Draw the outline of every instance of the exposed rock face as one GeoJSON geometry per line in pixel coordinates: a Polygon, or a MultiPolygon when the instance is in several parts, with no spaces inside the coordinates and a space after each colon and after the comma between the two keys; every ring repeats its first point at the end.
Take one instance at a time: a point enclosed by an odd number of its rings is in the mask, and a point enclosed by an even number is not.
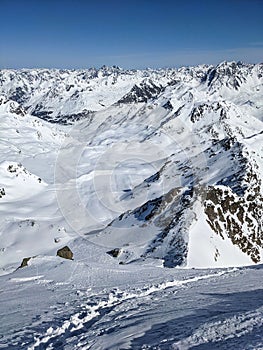
{"type": "Polygon", "coordinates": [[[120,249],[119,248],[115,248],[115,249],[109,251],[106,253],[112,256],[112,257],[117,258],[120,254],[120,249]]]}
{"type": "Polygon", "coordinates": [[[32,257],[26,257],[28,258],[23,258],[21,265],[18,267],[21,268],[28,266],[28,263],[31,258],[32,257]]]}
{"type": "Polygon", "coordinates": [[[73,260],[73,254],[69,247],[67,246],[66,246],[62,248],[57,251],[57,256],[58,256],[65,259],[73,260]]]}
{"type": "Polygon", "coordinates": [[[236,194],[228,187],[223,186],[217,187],[210,187],[209,186],[205,203],[205,212],[207,216],[207,221],[213,230],[224,239],[226,236],[230,238],[233,244],[237,245],[243,252],[250,256],[252,261],[256,263],[260,261],[260,250],[263,245],[263,198],[260,192],[260,179],[257,179],[256,174],[248,174],[249,184],[243,195],[236,194]]]}
{"type": "Polygon", "coordinates": [[[26,111],[23,107],[23,106],[16,102],[16,100],[12,100],[12,98],[9,98],[9,99],[4,96],[0,96],[0,105],[6,112],[16,114],[20,116],[24,116],[26,115],[26,111]]]}
{"type": "Polygon", "coordinates": [[[204,115],[206,113],[218,112],[219,111],[221,119],[221,120],[226,118],[226,115],[225,106],[218,102],[217,102],[213,104],[201,104],[193,108],[190,115],[190,120],[194,123],[200,120],[204,115]]]}
{"type": "Polygon", "coordinates": [[[148,100],[156,98],[160,93],[164,90],[162,86],[158,86],[151,81],[149,82],[143,82],[138,86],[139,85],[134,85],[134,86],[129,93],[122,97],[118,102],[119,103],[126,103],[145,102],[145,104],[148,100]]]}
{"type": "Polygon", "coordinates": [[[162,107],[170,111],[174,110],[173,109],[173,107],[170,101],[168,100],[162,107]]]}
{"type": "Polygon", "coordinates": [[[206,79],[209,87],[219,86],[223,83],[228,87],[233,89],[238,90],[243,83],[247,81],[247,77],[251,75],[251,71],[253,67],[252,65],[246,70],[242,69],[244,68],[242,62],[230,62],[232,63],[225,62],[221,62],[217,67],[209,69],[206,79]]]}
{"type": "Polygon", "coordinates": [[[0,198],[2,198],[5,194],[6,196],[5,189],[4,188],[0,188],[0,198]]]}
{"type": "Polygon", "coordinates": [[[77,121],[84,119],[89,120],[87,119],[92,119],[93,115],[93,112],[84,110],[81,112],[72,114],[52,116],[53,111],[48,111],[44,110],[44,106],[40,105],[37,105],[35,109],[32,113],[36,116],[47,121],[51,123],[58,124],[67,125],[71,125],[75,123],[77,121]]]}
{"type": "Polygon", "coordinates": [[[164,199],[165,210],[160,210],[160,215],[156,218],[155,223],[156,226],[161,228],[161,232],[157,236],[151,243],[143,256],[157,258],[162,258],[163,260],[164,267],[174,267],[179,265],[183,265],[187,257],[187,240],[190,224],[194,218],[192,211],[192,209],[194,202],[194,194],[193,189],[187,189],[181,193],[181,189],[174,189],[172,192],[172,199],[170,192],[166,195],[171,201],[164,199]],[[166,247],[164,255],[163,251],[163,246],[166,247]]]}

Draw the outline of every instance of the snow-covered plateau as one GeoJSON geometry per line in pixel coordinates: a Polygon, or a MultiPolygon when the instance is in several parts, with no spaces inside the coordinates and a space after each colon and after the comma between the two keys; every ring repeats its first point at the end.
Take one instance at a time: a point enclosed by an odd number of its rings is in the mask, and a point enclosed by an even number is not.
{"type": "Polygon", "coordinates": [[[263,349],[263,129],[263,64],[245,64],[241,62],[223,62],[216,66],[204,65],[177,69],[143,70],[124,70],[116,66],[78,70],[50,70],[46,69],[0,70],[0,349],[91,349],[96,350],[119,349],[263,349]]]}

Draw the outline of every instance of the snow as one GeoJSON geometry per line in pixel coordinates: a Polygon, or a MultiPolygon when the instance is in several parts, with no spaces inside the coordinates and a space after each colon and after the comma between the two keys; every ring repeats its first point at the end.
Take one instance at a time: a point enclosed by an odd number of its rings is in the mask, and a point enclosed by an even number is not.
{"type": "Polygon", "coordinates": [[[245,65],[222,63],[216,67],[202,66],[168,70],[127,71],[109,67],[78,71],[40,70],[0,71],[0,117],[0,317],[0,349],[191,349],[263,349],[262,328],[263,311],[262,302],[262,190],[263,155],[262,136],[262,65],[245,65]],[[57,250],[67,245],[73,251],[73,260],[66,260],[56,256],[57,250]],[[208,75],[216,68],[216,76],[210,85],[208,75]],[[24,258],[30,258],[26,267],[18,268],[24,258]],[[214,230],[212,225],[218,218],[219,231],[214,230]],[[226,225],[235,222],[234,233],[226,225]],[[114,248],[118,253],[116,258],[109,253],[114,248]],[[83,114],[74,122],[73,114],[83,114]],[[153,95],[144,100],[151,88],[153,95]],[[126,94],[127,102],[118,103],[126,94]],[[169,101],[173,109],[163,107],[169,101]],[[136,95],[135,84],[142,95],[136,95]],[[239,89],[234,88],[237,80],[240,84],[239,89]],[[218,214],[215,219],[211,205],[218,214]]]}
{"type": "Polygon", "coordinates": [[[189,236],[187,267],[191,268],[193,267],[200,268],[217,267],[217,268],[229,266],[242,266],[251,265],[251,261],[248,256],[244,253],[236,246],[232,244],[231,240],[226,236],[223,241],[222,238],[211,230],[205,218],[205,214],[201,212],[197,222],[193,224],[193,227],[189,236]]]}
{"type": "Polygon", "coordinates": [[[14,273],[11,279],[6,276],[0,277],[1,303],[1,314],[5,314],[5,323],[1,323],[0,330],[2,347],[15,348],[19,345],[26,349],[36,349],[45,348],[54,349],[62,346],[66,349],[145,349],[149,348],[170,349],[187,349],[197,346],[206,345],[210,348],[230,349],[234,347],[238,349],[260,349],[263,340],[261,331],[263,314],[261,282],[262,278],[262,264],[256,268],[213,269],[166,269],[141,266],[140,271],[133,265],[128,266],[101,265],[87,258],[81,262],[73,261],[58,263],[58,257],[48,261],[44,258],[35,258],[27,269],[20,270],[14,273]],[[15,305],[19,302],[20,310],[26,310],[26,314],[17,312],[13,314],[6,313],[8,305],[15,305]],[[16,322],[16,331],[11,331],[10,325],[16,322]],[[85,269],[82,262],[88,265],[85,269]]]}

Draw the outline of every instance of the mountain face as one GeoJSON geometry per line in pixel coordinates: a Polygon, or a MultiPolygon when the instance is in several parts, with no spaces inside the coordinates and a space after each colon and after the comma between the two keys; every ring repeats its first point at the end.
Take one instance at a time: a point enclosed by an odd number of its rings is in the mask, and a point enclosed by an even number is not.
{"type": "Polygon", "coordinates": [[[0,70],[0,113],[1,117],[0,158],[0,193],[1,221],[0,266],[3,274],[19,266],[23,258],[41,255],[53,255],[56,250],[72,242],[76,245],[80,239],[82,246],[97,245],[118,264],[155,264],[165,266],[213,267],[245,265],[263,262],[263,190],[262,186],[263,158],[263,64],[249,65],[238,62],[224,62],[216,66],[202,66],[155,70],[123,70],[118,67],[82,70],[0,70]]]}

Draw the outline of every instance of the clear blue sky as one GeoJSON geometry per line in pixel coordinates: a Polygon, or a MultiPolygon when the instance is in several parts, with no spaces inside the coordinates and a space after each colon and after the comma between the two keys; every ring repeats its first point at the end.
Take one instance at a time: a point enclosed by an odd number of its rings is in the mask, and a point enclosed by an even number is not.
{"type": "Polygon", "coordinates": [[[16,68],[45,67],[68,68],[87,68],[92,66],[99,67],[103,65],[118,65],[124,68],[166,67],[173,67],[203,63],[217,63],[223,60],[241,60],[247,62],[263,62],[263,0],[121,0],[0,0],[0,68],[16,68]]]}

